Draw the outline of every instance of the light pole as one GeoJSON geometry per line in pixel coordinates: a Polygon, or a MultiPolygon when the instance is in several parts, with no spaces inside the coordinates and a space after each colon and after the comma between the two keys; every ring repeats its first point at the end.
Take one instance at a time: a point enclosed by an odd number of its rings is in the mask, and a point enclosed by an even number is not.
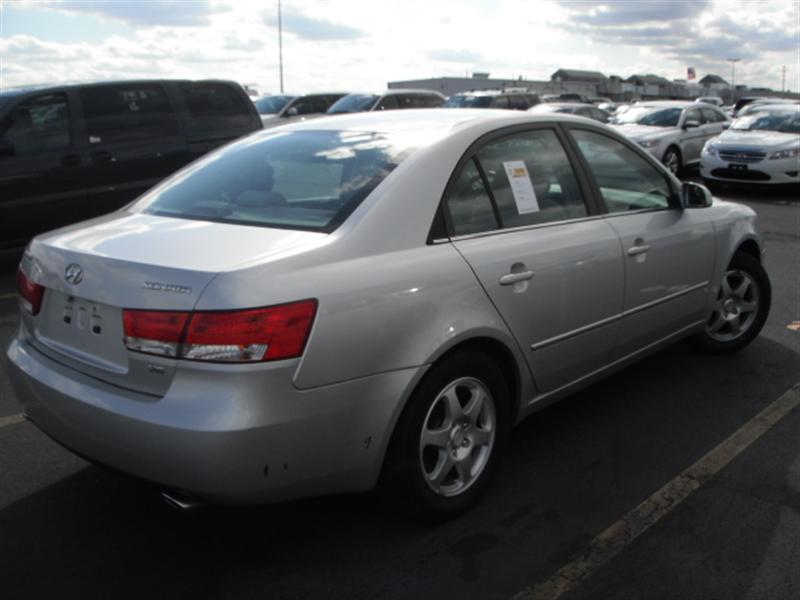
{"type": "Polygon", "coordinates": [[[732,99],[732,103],[735,102],[735,92],[736,88],[735,83],[735,64],[741,60],[740,58],[726,58],[726,62],[727,61],[731,63],[731,79],[732,99]]]}
{"type": "Polygon", "coordinates": [[[278,14],[279,36],[279,62],[280,84],[280,91],[282,95],[284,90],[283,75],[282,50],[282,21],[281,0],[278,0],[278,14]]]}

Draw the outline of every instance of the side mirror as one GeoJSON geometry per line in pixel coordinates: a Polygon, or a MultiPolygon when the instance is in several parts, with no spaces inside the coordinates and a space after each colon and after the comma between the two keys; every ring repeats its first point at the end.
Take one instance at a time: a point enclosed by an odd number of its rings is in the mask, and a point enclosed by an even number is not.
{"type": "Polygon", "coordinates": [[[683,128],[684,129],[696,128],[700,126],[699,122],[695,120],[689,120],[684,123],[683,128]]]}
{"type": "Polygon", "coordinates": [[[293,117],[298,115],[299,113],[297,108],[295,107],[291,107],[286,111],[285,116],[288,117],[293,117]]]}
{"type": "Polygon", "coordinates": [[[731,125],[731,122],[724,122],[722,126],[723,128],[723,129],[727,130],[731,125]]]}
{"type": "Polygon", "coordinates": [[[692,182],[683,182],[681,189],[681,204],[683,208],[706,208],[712,206],[712,194],[706,187],[700,184],[692,182]]]}

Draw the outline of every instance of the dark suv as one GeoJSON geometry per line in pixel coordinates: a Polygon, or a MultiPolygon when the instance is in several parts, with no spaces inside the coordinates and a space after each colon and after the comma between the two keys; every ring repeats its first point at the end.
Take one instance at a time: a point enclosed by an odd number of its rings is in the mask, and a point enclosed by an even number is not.
{"type": "Polygon", "coordinates": [[[106,213],[122,207],[169,174],[223,143],[261,128],[261,121],[252,103],[239,84],[227,81],[149,80],[112,82],[13,89],[0,93],[0,250],[22,246],[37,233],[106,213]]]}

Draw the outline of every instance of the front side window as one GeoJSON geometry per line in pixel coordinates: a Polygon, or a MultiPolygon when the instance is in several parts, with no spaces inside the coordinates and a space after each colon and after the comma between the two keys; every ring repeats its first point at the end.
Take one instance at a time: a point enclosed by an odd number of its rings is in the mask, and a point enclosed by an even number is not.
{"type": "Polygon", "coordinates": [[[3,144],[2,156],[25,156],[43,154],[68,147],[71,143],[69,110],[65,94],[48,94],[26,100],[16,107],[0,126],[0,138],[3,144]]]}
{"type": "Polygon", "coordinates": [[[179,89],[185,100],[189,113],[190,120],[195,128],[202,130],[228,130],[246,127],[252,123],[252,117],[246,99],[231,86],[219,83],[207,82],[191,82],[179,85],[179,89]]]}
{"type": "Polygon", "coordinates": [[[398,95],[390,95],[384,97],[379,103],[375,110],[391,110],[400,108],[404,108],[407,106],[401,106],[398,101],[398,95]]]}
{"type": "Polygon", "coordinates": [[[693,121],[699,124],[703,124],[705,121],[701,113],[700,109],[692,109],[687,111],[683,122],[685,124],[691,121],[693,121]]]}
{"type": "Polygon", "coordinates": [[[668,208],[671,190],[665,175],[645,159],[619,141],[602,134],[575,128],[572,133],[596,181],[609,212],[616,213],[634,210],[668,208]]]}
{"type": "Polygon", "coordinates": [[[408,143],[388,135],[366,132],[330,131],[298,131],[274,134],[258,139],[249,138],[210,155],[185,169],[143,197],[132,209],[147,213],[179,218],[259,226],[326,232],[333,231],[413,149],[408,143]]]}

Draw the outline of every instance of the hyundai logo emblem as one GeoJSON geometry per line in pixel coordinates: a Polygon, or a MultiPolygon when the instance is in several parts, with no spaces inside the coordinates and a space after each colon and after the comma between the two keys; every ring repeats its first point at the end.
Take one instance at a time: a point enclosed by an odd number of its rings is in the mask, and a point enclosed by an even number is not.
{"type": "Polygon", "coordinates": [[[73,285],[77,285],[82,281],[83,277],[83,269],[77,263],[72,263],[66,267],[65,272],[65,279],[69,284],[73,285]]]}

